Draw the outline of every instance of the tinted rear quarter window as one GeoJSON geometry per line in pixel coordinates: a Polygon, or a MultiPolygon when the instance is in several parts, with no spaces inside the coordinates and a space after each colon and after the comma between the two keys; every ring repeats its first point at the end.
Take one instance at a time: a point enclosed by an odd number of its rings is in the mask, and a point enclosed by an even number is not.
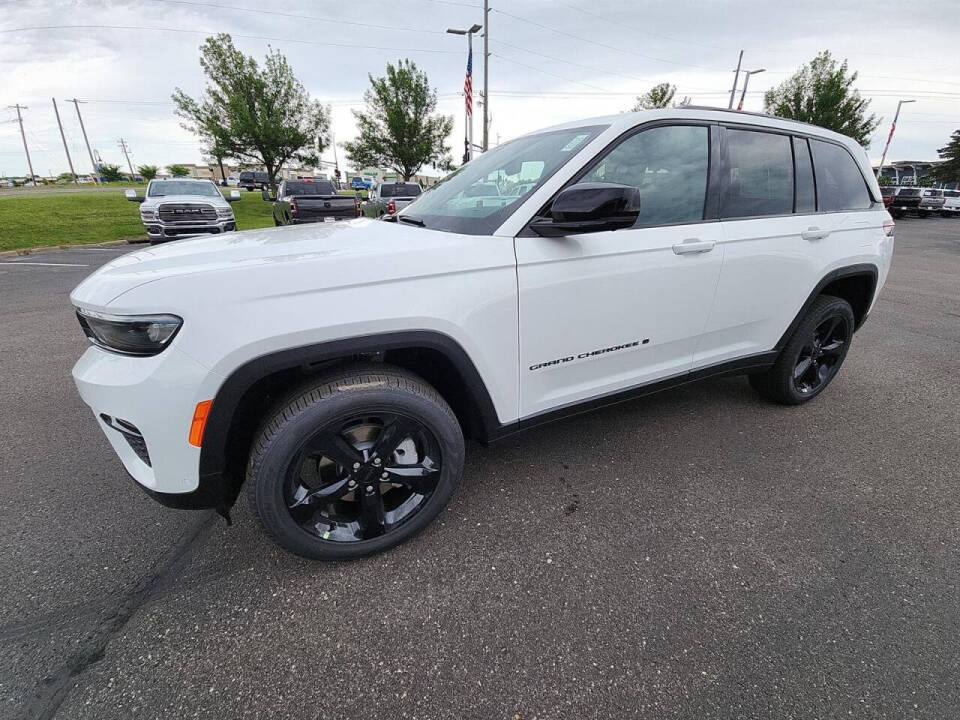
{"type": "Polygon", "coordinates": [[[815,199],[815,188],[812,163],[808,144],[805,139],[793,137],[794,160],[796,171],[796,203],[795,212],[800,213],[814,212],[816,208],[815,199]]]}
{"type": "Polygon", "coordinates": [[[810,143],[812,151],[816,178],[818,207],[823,212],[864,209],[871,207],[872,201],[862,174],[854,159],[846,149],[836,144],[811,139],[810,143]]]}
{"type": "Polygon", "coordinates": [[[726,134],[727,160],[726,188],[721,211],[723,218],[741,218],[755,216],[766,216],[792,213],[794,204],[793,163],[790,136],[755,131],[727,129],[726,134]]]}

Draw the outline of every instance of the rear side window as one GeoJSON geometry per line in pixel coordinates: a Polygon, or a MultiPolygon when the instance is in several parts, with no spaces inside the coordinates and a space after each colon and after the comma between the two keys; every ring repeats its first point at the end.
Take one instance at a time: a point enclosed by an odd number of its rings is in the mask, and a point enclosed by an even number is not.
{"type": "Polygon", "coordinates": [[[794,198],[793,163],[790,136],[744,130],[726,129],[727,163],[727,181],[720,215],[725,218],[738,218],[789,214],[793,212],[794,198]]]}
{"type": "Polygon", "coordinates": [[[818,206],[821,211],[836,211],[865,209],[871,207],[872,201],[862,174],[858,166],[848,151],[839,145],[811,139],[810,143],[812,151],[816,177],[818,206]]]}
{"type": "Polygon", "coordinates": [[[794,137],[793,142],[796,177],[796,203],[795,212],[802,213],[814,212],[816,208],[815,201],[815,190],[813,170],[809,148],[806,139],[794,137]]]}
{"type": "Polygon", "coordinates": [[[583,183],[602,182],[629,185],[640,189],[640,212],[635,228],[669,224],[700,222],[703,218],[708,172],[709,144],[707,126],[656,126],[629,136],[602,158],[579,182],[583,183]]]}

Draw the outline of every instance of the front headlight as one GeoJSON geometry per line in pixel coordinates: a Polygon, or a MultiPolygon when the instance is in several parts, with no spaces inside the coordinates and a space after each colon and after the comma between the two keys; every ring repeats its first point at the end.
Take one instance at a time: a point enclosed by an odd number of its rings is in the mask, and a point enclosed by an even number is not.
{"type": "Polygon", "coordinates": [[[182,325],[182,318],[170,314],[118,316],[77,308],[78,319],[84,332],[92,343],[110,351],[128,355],[147,356],[158,354],[169,344],[182,325]]]}
{"type": "Polygon", "coordinates": [[[233,212],[232,208],[226,207],[228,208],[217,208],[216,212],[217,212],[218,217],[223,218],[233,218],[233,212]]]}
{"type": "Polygon", "coordinates": [[[140,213],[142,219],[147,220],[152,220],[156,218],[156,212],[153,210],[141,210],[140,213]]]}

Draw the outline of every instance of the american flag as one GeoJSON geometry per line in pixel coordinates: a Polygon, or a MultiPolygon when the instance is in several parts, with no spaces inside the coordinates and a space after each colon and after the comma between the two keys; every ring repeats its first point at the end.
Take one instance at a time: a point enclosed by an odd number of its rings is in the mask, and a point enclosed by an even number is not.
{"type": "Polygon", "coordinates": [[[469,51],[464,86],[466,113],[468,117],[472,116],[472,47],[469,51]]]}

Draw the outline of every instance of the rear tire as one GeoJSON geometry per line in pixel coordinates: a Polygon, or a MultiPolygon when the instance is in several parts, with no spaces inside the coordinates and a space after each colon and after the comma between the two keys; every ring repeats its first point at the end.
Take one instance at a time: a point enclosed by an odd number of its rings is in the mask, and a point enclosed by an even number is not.
{"type": "Polygon", "coordinates": [[[769,371],[749,376],[750,385],[764,398],[785,405],[797,405],[809,401],[825,389],[839,370],[848,352],[855,325],[854,313],[849,303],[843,299],[823,294],[816,299],[778,357],[773,367],[769,371]]]}
{"type": "Polygon", "coordinates": [[[464,440],[456,417],[442,397],[423,380],[414,375],[387,365],[370,363],[353,365],[304,385],[283,402],[261,427],[252,449],[247,471],[248,500],[259,523],[275,542],[291,552],[312,559],[344,559],[383,551],[407,540],[429,524],[447,504],[461,478],[464,456],[464,440]]]}

